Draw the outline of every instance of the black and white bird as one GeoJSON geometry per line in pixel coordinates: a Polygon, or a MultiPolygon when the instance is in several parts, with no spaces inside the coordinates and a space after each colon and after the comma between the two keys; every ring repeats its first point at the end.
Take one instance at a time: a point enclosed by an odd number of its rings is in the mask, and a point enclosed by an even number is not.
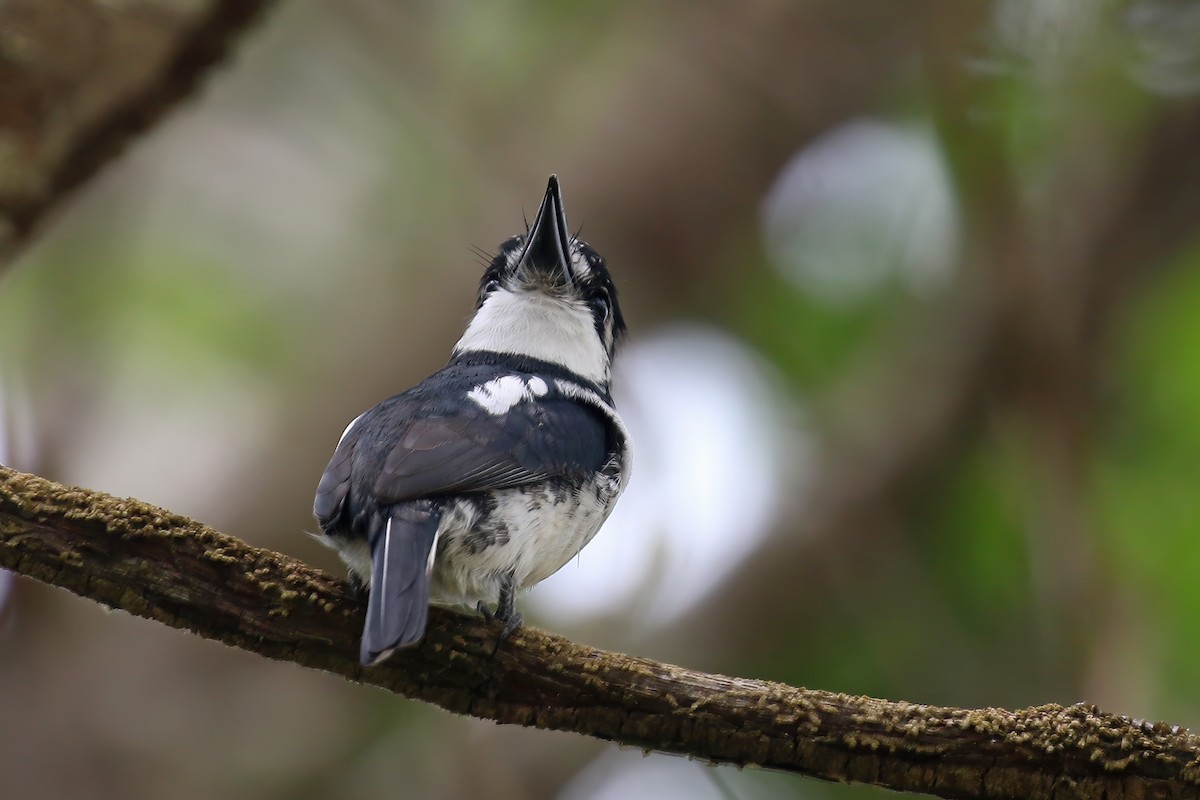
{"type": "Polygon", "coordinates": [[[314,510],[325,541],[340,552],[354,580],[370,590],[359,658],[366,665],[379,663],[396,649],[419,642],[426,628],[428,604],[474,604],[483,616],[503,622],[505,636],[522,623],[513,603],[517,594],[555,573],[594,537],[628,482],[631,463],[630,441],[610,395],[611,362],[625,325],[604,259],[585,243],[569,235],[558,181],[553,175],[532,227],[502,244],[482,277],[476,309],[447,366],[412,388],[366,411],[347,426],[317,487],[314,510]]]}

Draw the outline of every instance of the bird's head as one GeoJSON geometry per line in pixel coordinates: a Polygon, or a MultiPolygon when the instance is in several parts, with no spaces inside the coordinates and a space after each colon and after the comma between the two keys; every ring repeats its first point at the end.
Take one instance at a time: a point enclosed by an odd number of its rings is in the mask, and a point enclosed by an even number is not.
{"type": "Polygon", "coordinates": [[[625,327],[613,284],[603,258],[587,244],[569,235],[558,179],[551,175],[547,190],[533,223],[523,235],[514,236],[501,245],[482,277],[476,311],[454,351],[455,356],[473,352],[491,352],[537,359],[559,366],[602,386],[609,384],[612,355],[625,327]]]}

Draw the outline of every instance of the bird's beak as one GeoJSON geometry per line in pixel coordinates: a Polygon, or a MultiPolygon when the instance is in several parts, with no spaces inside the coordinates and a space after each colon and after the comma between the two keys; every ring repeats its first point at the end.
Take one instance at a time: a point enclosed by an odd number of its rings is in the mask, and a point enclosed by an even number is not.
{"type": "Polygon", "coordinates": [[[518,274],[524,274],[529,278],[552,279],[555,286],[564,287],[572,285],[574,281],[571,267],[570,242],[560,187],[556,176],[551,174],[546,193],[527,237],[524,249],[518,263],[518,274]]]}

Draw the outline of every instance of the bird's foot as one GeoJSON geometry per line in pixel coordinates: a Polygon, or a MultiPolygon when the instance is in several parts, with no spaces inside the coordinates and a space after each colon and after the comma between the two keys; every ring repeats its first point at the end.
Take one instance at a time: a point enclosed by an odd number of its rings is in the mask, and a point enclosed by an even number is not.
{"type": "Polygon", "coordinates": [[[498,643],[504,641],[523,624],[523,616],[515,610],[515,597],[514,576],[510,574],[502,581],[497,604],[494,610],[488,607],[485,601],[480,600],[475,607],[482,617],[489,622],[497,621],[503,624],[498,643]]]}
{"type": "Polygon", "coordinates": [[[503,624],[499,639],[502,641],[507,640],[513,632],[522,626],[523,622],[523,618],[522,614],[514,612],[506,618],[502,620],[503,624]]]}
{"type": "Polygon", "coordinates": [[[523,625],[523,615],[510,607],[506,610],[502,605],[498,605],[493,611],[486,602],[481,600],[476,605],[477,612],[488,622],[499,622],[503,624],[500,636],[501,641],[505,640],[516,630],[523,625]]]}

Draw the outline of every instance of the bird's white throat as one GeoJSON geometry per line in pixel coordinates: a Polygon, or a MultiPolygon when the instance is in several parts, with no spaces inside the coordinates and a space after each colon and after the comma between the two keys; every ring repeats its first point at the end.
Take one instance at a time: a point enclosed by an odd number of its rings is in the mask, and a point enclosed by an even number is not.
{"type": "Polygon", "coordinates": [[[609,356],[597,332],[591,312],[584,303],[533,291],[523,292],[502,288],[491,293],[476,313],[454,349],[455,354],[471,351],[491,351],[535,358],[561,366],[587,379],[603,385],[609,381],[609,356]]]}

